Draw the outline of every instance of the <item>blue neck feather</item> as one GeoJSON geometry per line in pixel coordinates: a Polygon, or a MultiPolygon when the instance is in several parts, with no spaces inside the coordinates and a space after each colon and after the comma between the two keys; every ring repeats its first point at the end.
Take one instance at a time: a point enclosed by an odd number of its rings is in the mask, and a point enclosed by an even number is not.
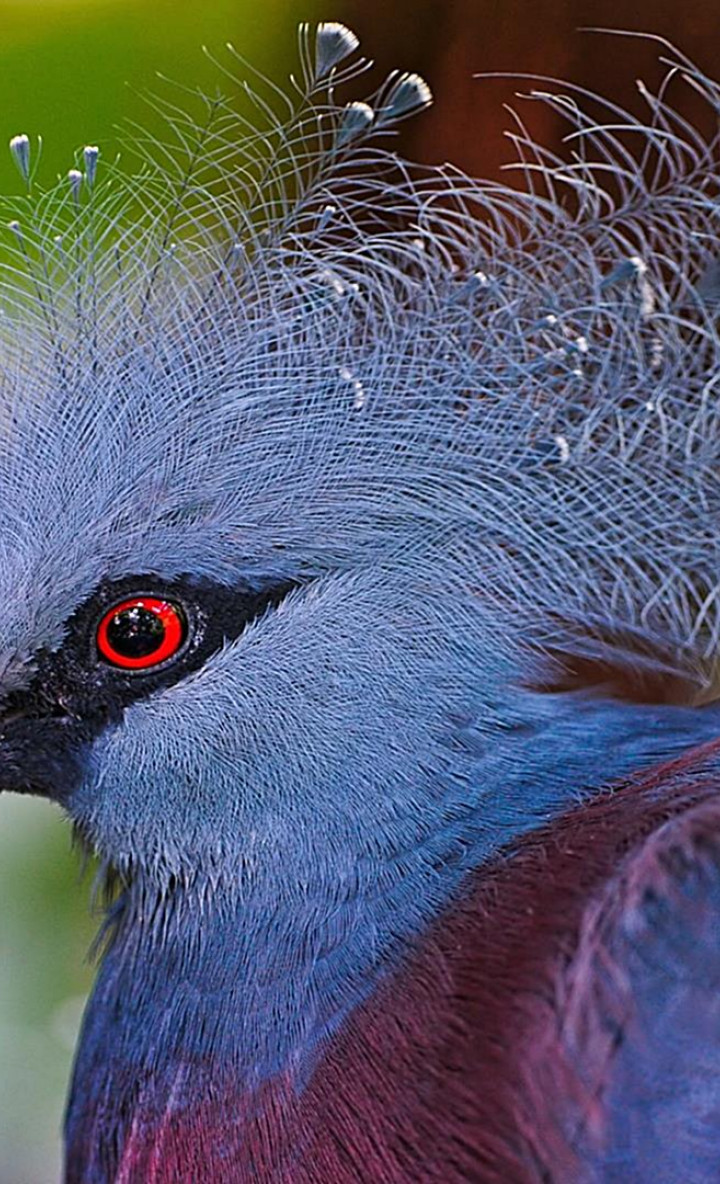
{"type": "MultiPolygon", "coordinates": [[[[157,886],[139,877],[124,894],[85,1023],[68,1123],[87,1120],[88,1089],[96,1108],[120,1111],[122,1088],[133,1089],[138,1078],[155,1080],[160,1090],[181,1063],[229,1072],[243,1094],[273,1075],[289,1071],[299,1089],[312,1070],[318,1052],[354,1006],[372,990],[381,968],[391,965],[405,944],[445,907],[465,875],[506,844],[592,793],[597,768],[607,782],[717,734],[716,711],[600,703],[575,695],[525,695],[499,710],[497,732],[479,734],[470,721],[457,721],[456,741],[473,755],[477,775],[473,784],[455,782],[422,806],[434,825],[417,845],[369,861],[367,835],[358,831],[358,860],[336,865],[332,880],[308,866],[277,865],[261,884],[233,888],[226,880],[157,886]]],[[[378,835],[378,852],[386,838],[378,835]]]]}

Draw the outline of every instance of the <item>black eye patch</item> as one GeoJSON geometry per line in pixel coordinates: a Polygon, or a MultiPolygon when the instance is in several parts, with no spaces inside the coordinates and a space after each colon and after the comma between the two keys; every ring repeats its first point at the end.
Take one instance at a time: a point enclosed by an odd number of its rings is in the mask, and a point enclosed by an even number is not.
{"type": "Polygon", "coordinates": [[[125,707],[198,669],[224,644],[238,637],[251,622],[279,604],[297,584],[289,581],[258,591],[243,587],[230,587],[188,577],[166,582],[144,574],[105,583],[67,620],[65,642],[56,650],[36,653],[32,681],[23,690],[11,692],[0,703],[0,789],[65,796],[59,782],[75,781],[79,750],[120,718],[125,707]]]}

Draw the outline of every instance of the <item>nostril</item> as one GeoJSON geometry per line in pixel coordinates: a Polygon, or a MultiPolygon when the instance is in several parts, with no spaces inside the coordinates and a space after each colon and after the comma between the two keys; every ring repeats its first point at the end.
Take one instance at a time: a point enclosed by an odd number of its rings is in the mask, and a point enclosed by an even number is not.
{"type": "Polygon", "coordinates": [[[7,725],[15,722],[19,719],[27,718],[27,714],[18,710],[10,712],[4,712],[0,713],[0,735],[4,731],[7,725]]]}
{"type": "Polygon", "coordinates": [[[4,704],[0,704],[0,735],[9,725],[25,720],[71,720],[79,718],[77,714],[66,700],[61,697],[43,699],[23,694],[11,694],[6,699],[4,704]]]}

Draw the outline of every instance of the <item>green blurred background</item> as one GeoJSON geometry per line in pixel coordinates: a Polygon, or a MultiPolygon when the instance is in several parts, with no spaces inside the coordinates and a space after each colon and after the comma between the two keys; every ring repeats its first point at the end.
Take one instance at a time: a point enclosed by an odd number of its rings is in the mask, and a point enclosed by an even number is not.
{"type": "MultiPolygon", "coordinates": [[[[301,20],[342,19],[356,29],[381,69],[417,69],[428,77],[438,100],[432,112],[407,125],[401,141],[402,150],[421,159],[451,159],[474,171],[492,175],[513,155],[501,132],[510,122],[501,105],[518,88],[510,81],[473,81],[474,70],[517,70],[570,77],[636,104],[635,77],[657,78],[656,49],[636,43],[616,43],[577,34],[577,26],[598,25],[651,29],[675,40],[710,72],[720,45],[716,16],[705,0],[667,0],[639,0],[629,16],[626,0],[395,0],[339,0],[328,8],[313,0],[204,0],[0,0],[0,192],[20,192],[19,178],[3,145],[18,132],[44,136],[41,178],[47,181],[72,166],[74,149],[85,143],[98,143],[106,160],[118,151],[117,123],[131,118],[159,131],[157,120],[141,96],[158,88],[154,72],[213,91],[218,74],[200,50],[203,44],[219,55],[228,39],[260,69],[281,80],[295,67],[296,25],[301,20]]],[[[0,1184],[51,1184],[59,1178],[59,1137],[63,1099],[83,1000],[92,977],[85,955],[97,922],[88,915],[89,882],[80,883],[78,862],[59,812],[43,802],[0,797],[0,1184]]],[[[550,142],[559,134],[552,117],[536,107],[530,120],[536,133],[550,142]]]]}

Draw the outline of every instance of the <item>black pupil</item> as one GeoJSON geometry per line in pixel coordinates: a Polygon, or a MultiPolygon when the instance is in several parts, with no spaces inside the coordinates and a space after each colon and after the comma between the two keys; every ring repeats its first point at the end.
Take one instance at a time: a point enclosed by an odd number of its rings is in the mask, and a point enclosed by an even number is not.
{"type": "Polygon", "coordinates": [[[165,627],[159,616],[153,612],[140,606],[123,609],[112,617],[107,626],[107,640],[114,650],[120,655],[129,659],[144,658],[155,652],[161,645],[164,639],[165,627]]]}

